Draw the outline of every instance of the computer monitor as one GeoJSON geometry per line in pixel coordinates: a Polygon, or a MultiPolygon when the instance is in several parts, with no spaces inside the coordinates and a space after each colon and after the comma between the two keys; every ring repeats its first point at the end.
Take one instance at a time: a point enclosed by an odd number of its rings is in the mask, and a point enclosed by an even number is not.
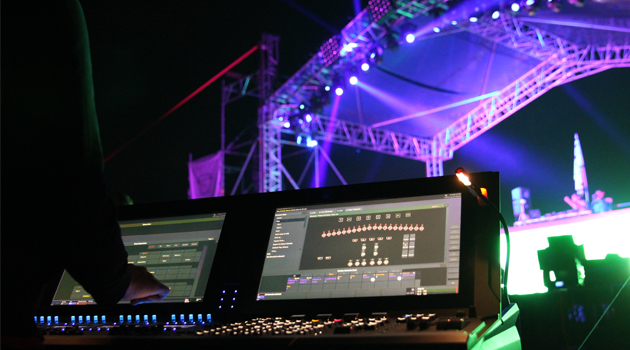
{"type": "MultiPolygon", "coordinates": [[[[126,220],[120,221],[122,239],[128,254],[128,262],[139,266],[143,266],[158,279],[171,288],[169,295],[159,303],[199,303],[203,301],[226,213],[213,213],[126,220]]],[[[51,301],[51,305],[95,305],[94,298],[65,270],[51,301]]],[[[129,300],[122,300],[118,304],[129,304],[129,300]]]]}
{"type": "Polygon", "coordinates": [[[280,208],[276,210],[256,299],[263,302],[268,300],[349,298],[391,296],[425,296],[431,294],[458,294],[460,278],[460,262],[462,192],[422,196],[280,208]]]}

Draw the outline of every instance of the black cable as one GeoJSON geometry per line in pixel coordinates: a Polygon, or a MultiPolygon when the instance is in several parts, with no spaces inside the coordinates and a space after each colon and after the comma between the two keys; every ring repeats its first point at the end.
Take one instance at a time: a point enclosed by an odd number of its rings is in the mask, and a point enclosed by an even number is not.
{"type": "Polygon", "coordinates": [[[392,76],[402,80],[409,83],[425,88],[436,91],[441,92],[452,94],[461,95],[465,95],[462,93],[450,90],[440,88],[424,84],[413,80],[406,77],[393,72],[381,66],[376,65],[376,68],[381,71],[392,76]]]}

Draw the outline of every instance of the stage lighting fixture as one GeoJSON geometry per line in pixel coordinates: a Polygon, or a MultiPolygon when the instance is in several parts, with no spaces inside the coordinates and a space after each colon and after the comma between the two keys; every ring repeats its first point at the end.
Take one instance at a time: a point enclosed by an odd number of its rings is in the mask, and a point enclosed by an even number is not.
{"type": "Polygon", "coordinates": [[[406,42],[409,43],[413,43],[415,40],[415,35],[411,34],[407,34],[405,38],[406,42]]]}
{"type": "Polygon", "coordinates": [[[457,25],[459,23],[455,20],[454,20],[450,23],[453,25],[457,25]]]}
{"type": "Polygon", "coordinates": [[[309,135],[307,138],[307,146],[312,148],[313,147],[317,146],[318,145],[318,141],[317,140],[313,140],[309,135]]]}
{"type": "Polygon", "coordinates": [[[362,71],[368,71],[370,67],[369,63],[365,62],[361,64],[361,67],[362,71]]]}
{"type": "Polygon", "coordinates": [[[335,94],[338,96],[344,95],[343,94],[344,92],[343,88],[339,87],[338,86],[335,90],[335,94]]]}
{"type": "Polygon", "coordinates": [[[518,3],[512,3],[511,8],[512,11],[514,12],[518,12],[520,9],[520,4],[518,3]]]}
{"type": "Polygon", "coordinates": [[[305,105],[304,104],[300,104],[299,109],[301,110],[305,109],[305,105]]]}
{"type": "Polygon", "coordinates": [[[284,123],[283,126],[283,127],[288,129],[289,128],[291,127],[291,123],[288,121],[284,123]]]}
{"type": "Polygon", "coordinates": [[[562,1],[560,0],[547,0],[547,7],[552,10],[552,11],[557,13],[560,12],[562,5],[562,1]]]}
{"type": "Polygon", "coordinates": [[[369,10],[372,16],[372,20],[377,23],[385,18],[390,11],[394,8],[394,1],[386,0],[370,0],[368,3],[369,10]]]}
{"type": "Polygon", "coordinates": [[[471,16],[469,19],[470,22],[475,23],[478,21],[478,18],[474,16],[471,16]]]}
{"type": "Polygon", "coordinates": [[[525,8],[527,11],[529,16],[532,16],[536,14],[540,8],[540,0],[527,0],[525,4],[525,8]]]}
{"type": "Polygon", "coordinates": [[[371,49],[368,53],[368,62],[374,64],[379,65],[382,63],[383,57],[383,48],[379,46],[375,46],[375,47],[371,49]]]}
{"type": "Polygon", "coordinates": [[[349,78],[349,83],[352,85],[356,85],[358,82],[358,78],[354,75],[349,78]]]}
{"type": "Polygon", "coordinates": [[[439,33],[441,31],[440,28],[436,27],[434,27],[433,30],[435,33],[439,33]]]}
{"type": "Polygon", "coordinates": [[[569,3],[577,7],[583,7],[585,2],[585,0],[568,0],[569,3]]]}
{"type": "Polygon", "coordinates": [[[310,123],[312,121],[312,117],[310,113],[309,115],[308,113],[304,116],[304,120],[308,123],[310,123]]]}
{"type": "Polygon", "coordinates": [[[334,36],[328,40],[321,45],[320,50],[320,56],[324,62],[325,66],[327,67],[334,63],[341,55],[340,39],[338,36],[334,36]]]}
{"type": "Polygon", "coordinates": [[[330,91],[331,89],[332,88],[328,85],[326,85],[324,89],[326,90],[324,91],[330,91]]]}
{"type": "Polygon", "coordinates": [[[561,288],[580,286],[584,284],[585,276],[585,272],[584,265],[586,262],[584,251],[584,245],[575,245],[572,235],[564,236],[548,237],[549,248],[542,250],[538,250],[538,257],[540,269],[543,270],[543,277],[545,286],[550,290],[561,288]]]}
{"type": "Polygon", "coordinates": [[[491,18],[495,20],[498,19],[500,16],[500,12],[498,11],[494,11],[492,14],[491,18]]]}

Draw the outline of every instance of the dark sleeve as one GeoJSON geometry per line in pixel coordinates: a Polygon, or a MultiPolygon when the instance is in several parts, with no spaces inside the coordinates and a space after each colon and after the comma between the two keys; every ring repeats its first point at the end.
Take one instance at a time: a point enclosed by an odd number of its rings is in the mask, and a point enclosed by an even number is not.
{"type": "Polygon", "coordinates": [[[26,276],[30,276],[49,267],[64,268],[101,304],[112,304],[121,299],[130,284],[130,274],[127,270],[127,255],[122,242],[113,204],[108,198],[103,175],[103,164],[94,96],[87,29],[81,6],[77,0],[26,0],[2,2],[2,115],[3,180],[14,189],[2,201],[11,202],[12,220],[23,227],[14,238],[16,246],[28,246],[32,251],[28,266],[16,263],[9,266],[26,276]]]}

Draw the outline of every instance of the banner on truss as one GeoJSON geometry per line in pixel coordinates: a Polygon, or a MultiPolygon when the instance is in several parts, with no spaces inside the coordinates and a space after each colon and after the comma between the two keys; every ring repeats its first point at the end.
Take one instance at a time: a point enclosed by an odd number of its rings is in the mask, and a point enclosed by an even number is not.
{"type": "Polygon", "coordinates": [[[223,152],[218,152],[192,161],[192,154],[188,163],[189,177],[189,183],[190,187],[189,192],[189,199],[216,197],[223,196],[222,179],[224,160],[224,156],[223,152]]]}

